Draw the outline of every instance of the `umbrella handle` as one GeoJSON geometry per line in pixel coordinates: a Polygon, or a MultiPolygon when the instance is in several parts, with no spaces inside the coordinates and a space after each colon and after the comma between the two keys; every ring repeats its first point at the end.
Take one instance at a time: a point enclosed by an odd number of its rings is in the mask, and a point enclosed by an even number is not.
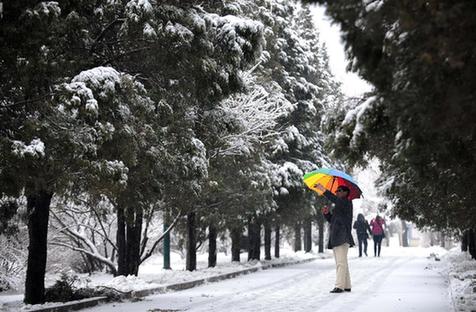
{"type": "Polygon", "coordinates": [[[336,178],[335,177],[334,175],[333,178],[331,186],[329,190],[331,192],[332,192],[333,186],[336,178]]]}

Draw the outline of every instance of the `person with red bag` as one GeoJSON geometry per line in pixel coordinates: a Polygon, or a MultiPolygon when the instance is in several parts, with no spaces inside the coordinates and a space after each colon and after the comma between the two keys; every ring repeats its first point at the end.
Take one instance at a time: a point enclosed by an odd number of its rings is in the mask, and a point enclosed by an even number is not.
{"type": "Polygon", "coordinates": [[[380,257],[381,248],[381,244],[383,239],[385,236],[384,231],[384,227],[385,223],[384,219],[377,215],[376,218],[371,220],[370,225],[374,243],[374,256],[376,257],[380,257]]]}

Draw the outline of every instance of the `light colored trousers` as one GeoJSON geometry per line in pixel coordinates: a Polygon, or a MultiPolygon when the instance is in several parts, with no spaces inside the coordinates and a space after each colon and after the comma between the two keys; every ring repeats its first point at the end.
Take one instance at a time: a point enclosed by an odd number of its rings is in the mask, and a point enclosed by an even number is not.
{"type": "Polygon", "coordinates": [[[351,283],[347,257],[350,244],[349,246],[348,242],[333,248],[333,251],[336,264],[336,280],[335,287],[342,289],[351,289],[351,283]]]}

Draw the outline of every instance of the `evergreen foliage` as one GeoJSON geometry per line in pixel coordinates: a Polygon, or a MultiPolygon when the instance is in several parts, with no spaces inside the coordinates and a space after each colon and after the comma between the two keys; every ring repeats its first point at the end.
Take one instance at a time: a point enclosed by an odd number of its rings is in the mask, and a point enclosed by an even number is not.
{"type": "Polygon", "coordinates": [[[97,251],[78,224],[55,243],[72,247],[65,239],[80,240],[90,249],[75,247],[82,255],[106,264],[113,273],[122,274],[137,274],[139,264],[158,243],[149,241],[148,226],[157,213],[165,211],[172,216],[188,216],[178,221],[177,232],[188,235],[187,269],[195,269],[194,253],[210,233],[211,246],[218,234],[230,229],[235,237],[249,225],[257,233],[253,245],[259,254],[259,226],[266,223],[268,248],[271,221],[278,226],[285,221],[291,225],[308,217],[317,199],[302,186],[302,173],[330,162],[324,151],[321,124],[324,109],[340,101],[339,85],[334,81],[328,67],[325,49],[320,42],[308,8],[280,0],[199,2],[136,0],[118,2],[81,0],[73,2],[5,1],[0,17],[0,181],[1,213],[0,234],[14,230],[10,221],[17,210],[17,198],[25,197],[30,244],[26,277],[25,303],[35,304],[45,301],[44,283],[50,206],[60,201],[75,203],[54,210],[54,225],[60,228],[70,227],[70,222],[84,220],[96,226],[115,212],[117,230],[115,242],[105,236],[104,255],[97,251]],[[85,202],[96,204],[92,218],[75,218],[75,213],[86,213],[72,208],[85,202]],[[61,213],[68,216],[67,222],[61,219],[61,213]]]}
{"type": "Polygon", "coordinates": [[[419,225],[443,230],[448,228],[461,231],[475,225],[474,196],[473,186],[475,175],[475,125],[476,109],[474,103],[476,78],[474,72],[475,37],[470,35],[476,31],[475,12],[476,8],[473,3],[466,1],[333,1],[321,0],[316,2],[326,5],[327,12],[342,28],[348,58],[352,61],[350,67],[375,86],[375,91],[363,100],[351,103],[346,111],[342,110],[334,116],[328,125],[335,133],[336,148],[335,155],[344,156],[352,163],[361,163],[374,156],[383,161],[381,186],[394,202],[394,212],[404,219],[413,221],[419,225]]]}

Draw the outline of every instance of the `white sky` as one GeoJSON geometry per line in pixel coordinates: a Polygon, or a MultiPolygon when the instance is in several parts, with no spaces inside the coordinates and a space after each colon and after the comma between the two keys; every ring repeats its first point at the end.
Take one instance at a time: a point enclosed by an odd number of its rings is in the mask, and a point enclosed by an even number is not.
{"type": "Polygon", "coordinates": [[[358,96],[365,92],[369,91],[372,89],[371,85],[359,77],[356,73],[348,72],[345,70],[348,62],[345,57],[344,48],[341,38],[340,27],[335,24],[331,25],[330,18],[325,15],[325,7],[315,5],[311,7],[311,11],[315,14],[314,22],[318,28],[320,35],[320,40],[326,43],[329,56],[329,62],[331,70],[338,81],[342,82],[342,91],[349,96],[358,96]]]}

